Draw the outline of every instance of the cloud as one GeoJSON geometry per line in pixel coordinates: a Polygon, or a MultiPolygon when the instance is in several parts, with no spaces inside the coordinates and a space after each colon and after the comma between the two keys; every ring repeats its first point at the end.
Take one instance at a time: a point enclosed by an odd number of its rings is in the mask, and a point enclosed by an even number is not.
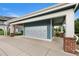
{"type": "Polygon", "coordinates": [[[11,12],[7,12],[6,15],[9,16],[14,17],[18,17],[19,15],[15,13],[11,12]]]}
{"type": "Polygon", "coordinates": [[[3,11],[5,16],[17,17],[20,16],[18,14],[14,13],[11,9],[3,7],[3,8],[0,8],[1,9],[3,10],[1,11],[3,11]]]}
{"type": "Polygon", "coordinates": [[[6,8],[2,8],[3,11],[9,11],[11,9],[6,8]]]}

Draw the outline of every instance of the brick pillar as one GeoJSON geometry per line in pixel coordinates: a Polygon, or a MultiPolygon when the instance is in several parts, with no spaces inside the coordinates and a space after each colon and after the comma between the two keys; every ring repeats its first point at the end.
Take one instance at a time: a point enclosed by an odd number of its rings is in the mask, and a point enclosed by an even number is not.
{"type": "Polygon", "coordinates": [[[65,32],[64,45],[64,51],[71,53],[75,53],[76,49],[76,43],[74,37],[75,30],[74,29],[74,18],[75,20],[74,15],[74,10],[72,9],[70,9],[66,15],[65,20],[65,32]]]}
{"type": "Polygon", "coordinates": [[[74,54],[76,50],[76,42],[74,38],[70,38],[66,37],[65,39],[64,37],[64,51],[66,52],[73,53],[74,54]]]}

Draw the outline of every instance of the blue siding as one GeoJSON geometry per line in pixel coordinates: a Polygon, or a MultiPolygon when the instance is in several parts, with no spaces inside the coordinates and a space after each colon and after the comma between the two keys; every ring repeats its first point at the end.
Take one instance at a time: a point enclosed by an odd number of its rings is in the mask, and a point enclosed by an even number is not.
{"type": "Polygon", "coordinates": [[[50,31],[51,33],[50,28],[50,21],[49,24],[47,26],[47,39],[51,39],[51,36],[50,33],[51,35],[50,31]]]}

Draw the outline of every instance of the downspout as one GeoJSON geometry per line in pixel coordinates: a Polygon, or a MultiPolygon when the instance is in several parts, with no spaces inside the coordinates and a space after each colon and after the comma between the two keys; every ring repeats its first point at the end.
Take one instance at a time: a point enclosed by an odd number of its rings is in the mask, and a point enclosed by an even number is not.
{"type": "Polygon", "coordinates": [[[79,3],[77,3],[74,9],[74,13],[75,12],[78,10],[79,4],[79,3]]]}

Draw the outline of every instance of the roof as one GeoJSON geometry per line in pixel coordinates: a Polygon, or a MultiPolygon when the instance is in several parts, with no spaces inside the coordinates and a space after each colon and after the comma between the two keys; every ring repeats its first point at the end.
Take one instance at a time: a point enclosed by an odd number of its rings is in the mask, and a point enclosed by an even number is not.
{"type": "Polygon", "coordinates": [[[36,11],[26,15],[13,19],[7,22],[11,23],[9,22],[14,22],[18,21],[29,18],[39,15],[41,15],[52,11],[53,12],[54,11],[63,10],[67,9],[72,8],[74,9],[76,5],[77,4],[71,4],[66,3],[62,4],[58,4],[51,6],[47,8],[45,8],[41,10],[36,11]]]}
{"type": "Polygon", "coordinates": [[[7,21],[14,18],[16,17],[10,17],[4,16],[0,16],[0,20],[3,21],[7,21]]]}

